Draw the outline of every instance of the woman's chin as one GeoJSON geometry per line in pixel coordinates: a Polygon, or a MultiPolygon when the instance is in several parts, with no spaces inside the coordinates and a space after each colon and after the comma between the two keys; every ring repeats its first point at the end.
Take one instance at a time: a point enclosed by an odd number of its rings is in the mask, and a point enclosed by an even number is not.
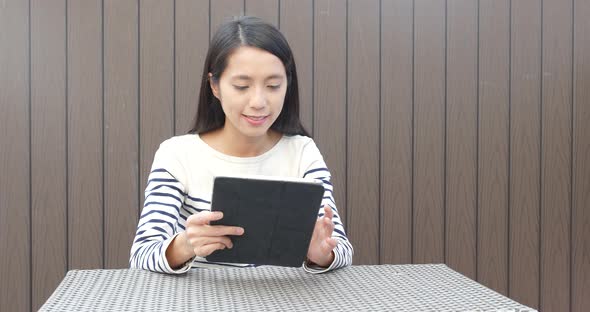
{"type": "Polygon", "coordinates": [[[248,128],[244,129],[240,129],[242,130],[240,132],[245,136],[251,138],[257,138],[266,136],[268,133],[268,128],[257,128],[255,129],[248,128]]]}

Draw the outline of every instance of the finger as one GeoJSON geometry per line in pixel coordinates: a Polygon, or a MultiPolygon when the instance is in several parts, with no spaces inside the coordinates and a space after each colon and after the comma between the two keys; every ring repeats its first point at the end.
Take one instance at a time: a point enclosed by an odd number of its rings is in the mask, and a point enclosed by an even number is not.
{"type": "Polygon", "coordinates": [[[225,236],[215,236],[213,237],[197,237],[190,240],[191,245],[196,247],[197,246],[202,246],[215,243],[221,243],[226,247],[230,249],[233,248],[233,243],[229,237],[225,236]]]}
{"type": "Polygon", "coordinates": [[[211,244],[205,245],[194,249],[196,255],[200,257],[205,257],[209,255],[213,252],[217,250],[221,250],[225,248],[225,245],[224,245],[220,243],[215,243],[211,244]]]}
{"type": "Polygon", "coordinates": [[[337,241],[335,239],[331,238],[326,238],[320,245],[320,249],[322,253],[327,254],[331,252],[337,245],[337,241]]]}
{"type": "Polygon", "coordinates": [[[195,236],[199,236],[203,237],[210,236],[223,236],[232,235],[239,236],[243,234],[245,230],[241,227],[229,226],[218,225],[212,226],[205,225],[207,226],[199,226],[195,232],[195,236]]]}
{"type": "Polygon", "coordinates": [[[324,217],[330,219],[330,220],[332,219],[334,214],[330,206],[329,205],[325,205],[324,207],[324,211],[325,213],[324,217]]]}
{"type": "Polygon", "coordinates": [[[324,230],[325,223],[324,218],[321,218],[317,220],[314,228],[314,231],[312,236],[316,238],[321,239],[326,236],[325,233],[325,228],[324,230]]]}
{"type": "Polygon", "coordinates": [[[209,224],[210,221],[215,221],[219,220],[223,218],[223,213],[218,211],[213,212],[209,211],[202,211],[200,212],[192,215],[187,218],[187,226],[188,224],[199,225],[204,225],[209,224]]]}
{"type": "Polygon", "coordinates": [[[318,221],[318,229],[316,239],[318,239],[318,242],[320,242],[327,238],[331,237],[333,232],[334,226],[331,220],[323,218],[319,220],[318,221]]]}
{"type": "Polygon", "coordinates": [[[328,219],[324,219],[323,221],[324,227],[324,232],[327,237],[331,237],[334,229],[334,224],[332,220],[328,219]]]}
{"type": "Polygon", "coordinates": [[[327,216],[329,213],[330,212],[326,209],[329,209],[329,206],[328,205],[325,205],[322,207],[322,211],[319,213],[323,215],[322,216],[318,216],[318,219],[320,219],[327,216]]]}

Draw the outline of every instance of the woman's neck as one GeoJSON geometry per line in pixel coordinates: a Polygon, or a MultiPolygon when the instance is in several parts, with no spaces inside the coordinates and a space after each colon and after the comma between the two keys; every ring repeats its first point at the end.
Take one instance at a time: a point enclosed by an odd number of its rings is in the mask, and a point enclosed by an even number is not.
{"type": "Polygon", "coordinates": [[[200,136],[203,141],[216,150],[224,154],[236,157],[255,157],[263,154],[273,148],[276,143],[281,139],[282,135],[281,133],[269,129],[265,135],[258,137],[249,137],[245,136],[240,133],[235,133],[226,127],[209,132],[200,136]]]}

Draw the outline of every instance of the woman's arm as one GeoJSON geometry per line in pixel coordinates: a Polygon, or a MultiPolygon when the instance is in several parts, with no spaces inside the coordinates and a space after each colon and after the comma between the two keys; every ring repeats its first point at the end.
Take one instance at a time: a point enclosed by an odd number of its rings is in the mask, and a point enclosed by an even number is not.
{"type": "MultiPolygon", "coordinates": [[[[154,165],[149,177],[146,189],[144,206],[140,217],[136,234],[131,250],[130,259],[130,267],[139,268],[162,273],[183,273],[191,267],[189,265],[178,271],[174,264],[169,263],[166,255],[169,247],[184,230],[183,226],[179,224],[179,210],[184,200],[184,187],[168,170],[154,165]]],[[[160,154],[156,153],[154,164],[159,163],[160,154]]],[[[179,253],[175,260],[182,258],[179,253]]],[[[183,242],[179,239],[175,245],[183,242]]]]}
{"type": "Polygon", "coordinates": [[[166,257],[170,267],[173,269],[178,269],[182,267],[188,261],[195,258],[195,254],[187,238],[185,231],[182,231],[175,237],[173,239],[166,251],[166,257]]]}
{"type": "Polygon", "coordinates": [[[325,190],[321,206],[319,207],[318,218],[323,220],[326,213],[324,207],[328,206],[332,215],[326,219],[330,219],[333,225],[331,236],[335,244],[335,246],[332,251],[334,255],[333,261],[328,265],[324,263],[317,265],[308,262],[304,263],[304,269],[311,273],[320,273],[347,266],[352,264],[353,248],[347,237],[342,220],[340,218],[334,197],[334,187],[331,181],[331,174],[325,163],[319,150],[312,140],[306,146],[303,151],[301,166],[302,176],[306,178],[311,178],[321,182],[325,190]]]}

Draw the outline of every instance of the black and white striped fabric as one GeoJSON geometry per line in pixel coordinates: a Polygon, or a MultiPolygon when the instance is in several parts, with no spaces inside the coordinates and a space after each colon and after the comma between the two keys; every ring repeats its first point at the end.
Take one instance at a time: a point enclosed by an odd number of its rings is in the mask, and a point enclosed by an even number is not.
{"type": "Polygon", "coordinates": [[[176,235],[185,230],[186,221],[189,216],[198,212],[210,210],[213,180],[216,176],[257,175],[294,177],[312,179],[322,182],[325,192],[322,202],[322,206],[318,208],[318,217],[323,216],[323,205],[329,205],[334,213],[333,220],[335,227],[332,237],[337,240],[338,244],[334,251],[335,259],[329,268],[321,268],[302,263],[304,270],[311,273],[320,273],[350,265],[352,261],[353,249],[346,235],[343,223],[338,214],[331,175],[319,150],[312,139],[304,136],[285,136],[269,151],[260,156],[244,158],[229,156],[216,151],[201,140],[199,136],[190,134],[171,138],[160,145],[156,153],[145,191],[145,200],[130,254],[130,267],[165,273],[176,274],[185,273],[191,268],[202,268],[236,266],[250,268],[253,264],[236,264],[208,262],[205,258],[196,257],[193,262],[180,269],[173,270],[166,260],[165,251],[176,235]]]}

